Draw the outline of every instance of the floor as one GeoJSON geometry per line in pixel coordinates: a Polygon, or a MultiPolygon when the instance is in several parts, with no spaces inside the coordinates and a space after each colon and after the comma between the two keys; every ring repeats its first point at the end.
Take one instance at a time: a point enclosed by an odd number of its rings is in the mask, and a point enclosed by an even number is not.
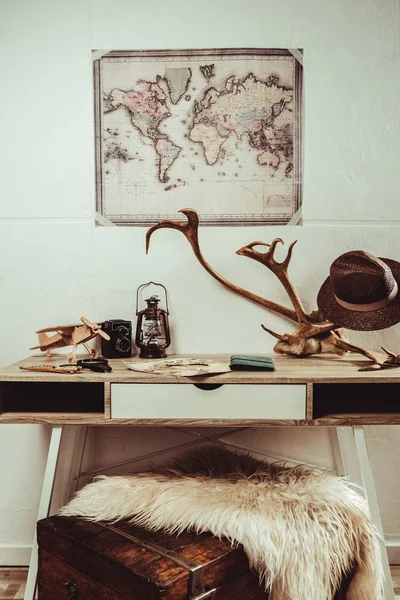
{"type": "MultiPolygon", "coordinates": [[[[23,600],[25,586],[25,582],[27,574],[27,569],[23,568],[0,568],[0,600],[23,600]]],[[[395,589],[396,597],[400,599],[400,566],[393,566],[391,569],[395,589]]]]}
{"type": "Polygon", "coordinates": [[[400,598],[400,566],[392,566],[391,569],[394,586],[396,597],[396,598],[400,598]]]}
{"type": "Polygon", "coordinates": [[[27,568],[0,568],[0,600],[19,600],[23,599],[25,587],[25,582],[27,574],[27,568]]]}

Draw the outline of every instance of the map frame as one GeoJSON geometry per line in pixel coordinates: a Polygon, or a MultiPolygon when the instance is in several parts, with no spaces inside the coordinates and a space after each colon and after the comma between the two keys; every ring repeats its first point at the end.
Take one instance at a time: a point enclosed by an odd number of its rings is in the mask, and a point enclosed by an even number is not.
{"type": "MultiPolygon", "coordinates": [[[[203,219],[200,214],[200,225],[205,226],[249,226],[272,225],[286,225],[291,221],[294,215],[299,215],[303,200],[303,93],[303,66],[302,61],[303,49],[292,50],[283,48],[209,48],[207,49],[192,49],[112,50],[106,51],[92,50],[94,105],[95,170],[95,183],[96,225],[105,225],[110,223],[120,226],[132,226],[147,227],[155,224],[164,219],[185,220],[185,217],[162,212],[156,214],[143,213],[140,218],[124,215],[110,219],[104,211],[103,178],[103,151],[102,128],[101,63],[104,58],[157,58],[161,61],[173,57],[197,57],[201,59],[223,56],[249,56],[287,56],[295,59],[294,67],[295,111],[293,139],[294,143],[294,157],[293,164],[294,174],[292,215],[286,218],[279,216],[277,218],[265,217],[258,214],[214,214],[212,218],[203,219]]],[[[293,224],[301,225],[302,221],[300,216],[293,224]]]]}

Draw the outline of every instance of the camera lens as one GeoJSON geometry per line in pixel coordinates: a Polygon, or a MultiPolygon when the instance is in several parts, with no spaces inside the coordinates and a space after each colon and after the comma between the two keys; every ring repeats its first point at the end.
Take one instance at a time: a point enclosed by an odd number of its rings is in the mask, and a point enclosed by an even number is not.
{"type": "Polygon", "coordinates": [[[129,339],[125,337],[120,337],[122,338],[117,339],[115,346],[118,351],[122,352],[126,352],[130,350],[131,344],[130,340],[129,339]]]}

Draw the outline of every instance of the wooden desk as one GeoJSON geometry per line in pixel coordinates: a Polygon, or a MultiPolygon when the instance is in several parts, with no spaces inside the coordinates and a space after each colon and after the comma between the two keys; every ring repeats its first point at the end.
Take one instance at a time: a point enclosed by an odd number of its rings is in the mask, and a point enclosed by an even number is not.
{"type": "MultiPolygon", "coordinates": [[[[208,426],[323,426],[387,424],[400,424],[400,368],[368,372],[358,371],[359,367],[369,362],[361,358],[319,357],[300,359],[274,355],[276,367],[274,372],[232,372],[210,377],[190,378],[144,374],[128,370],[122,360],[109,361],[114,371],[103,374],[86,371],[76,374],[63,374],[22,371],[19,366],[38,364],[60,364],[66,357],[54,356],[50,359],[34,356],[0,370],[0,423],[46,423],[54,425],[208,426]],[[140,405],[157,403],[164,417],[144,416],[140,405]],[[174,386],[186,385],[185,400],[173,410],[174,386]],[[214,398],[214,407],[199,406],[197,412],[192,409],[201,396],[205,400],[209,394],[214,398]],[[222,393],[223,386],[229,386],[231,402],[225,401],[227,395],[222,393]],[[218,411],[219,396],[224,404],[224,411],[218,411]],[[209,389],[211,384],[222,386],[216,390],[209,389]],[[130,411],[121,404],[131,404],[130,411]],[[125,411],[127,416],[118,416],[125,411]]],[[[214,360],[229,362],[229,356],[209,356],[214,360]]]]}
{"type": "MultiPolygon", "coordinates": [[[[232,372],[214,376],[189,379],[139,373],[127,369],[122,360],[109,361],[113,369],[111,373],[102,374],[85,371],[74,375],[32,372],[21,370],[20,365],[59,364],[66,359],[60,355],[47,359],[42,356],[30,357],[0,371],[0,423],[38,423],[51,425],[53,429],[43,486],[38,518],[47,517],[51,501],[63,425],[78,426],[70,491],[71,495],[77,489],[88,426],[231,427],[308,426],[330,426],[338,473],[347,476],[356,483],[363,485],[374,523],[381,532],[382,527],[376,493],[362,426],[373,424],[400,424],[400,368],[360,373],[359,368],[369,362],[361,358],[317,357],[302,359],[274,356],[276,368],[275,372],[232,372]]],[[[32,600],[36,583],[37,554],[34,542],[25,600],[32,600]]],[[[386,548],[382,541],[383,561],[386,578],[385,600],[394,600],[386,548]]],[[[229,362],[229,356],[208,356],[213,360],[229,362]]]]}

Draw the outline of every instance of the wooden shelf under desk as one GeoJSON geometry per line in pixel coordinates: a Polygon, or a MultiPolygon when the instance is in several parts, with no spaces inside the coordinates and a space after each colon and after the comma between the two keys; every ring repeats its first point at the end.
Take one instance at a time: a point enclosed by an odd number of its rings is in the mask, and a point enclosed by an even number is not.
{"type": "MultiPolygon", "coordinates": [[[[235,426],[256,427],[289,425],[318,426],[385,424],[400,424],[400,368],[366,372],[357,370],[368,362],[358,356],[344,357],[320,356],[302,359],[274,355],[276,371],[241,372],[235,371],[215,376],[196,378],[178,378],[166,375],[145,374],[129,370],[122,360],[111,360],[112,372],[103,374],[87,371],[77,374],[61,374],[25,371],[20,369],[20,365],[47,364],[59,364],[65,361],[65,356],[55,355],[49,359],[39,356],[30,357],[0,371],[0,423],[48,423],[56,425],[72,424],[156,426],[235,426]],[[202,415],[201,410],[193,410],[193,405],[203,406],[198,392],[192,393],[196,383],[224,385],[224,393],[215,393],[215,403],[225,402],[226,412],[218,405],[213,417],[202,415]],[[150,402],[159,402],[153,412],[138,411],[139,402],[150,402]],[[121,401],[121,390],[125,396],[123,409],[117,410],[117,389],[121,401]],[[230,410],[228,388],[232,391],[232,404],[237,408],[230,410]],[[187,393],[176,389],[176,385],[187,386],[187,393]],[[183,397],[177,409],[177,396],[183,397]],[[257,418],[247,418],[253,411],[257,418]],[[240,403],[243,396],[243,411],[240,403]]],[[[229,356],[209,356],[210,360],[229,362],[229,356]]],[[[213,407],[206,389],[204,406],[213,407]]]]}
{"type": "Polygon", "coordinates": [[[67,412],[63,414],[51,412],[37,412],[39,413],[25,412],[4,412],[0,414],[0,424],[4,423],[23,424],[39,424],[66,425],[111,424],[105,420],[104,413],[90,413],[78,412],[80,413],[67,412]]]}

